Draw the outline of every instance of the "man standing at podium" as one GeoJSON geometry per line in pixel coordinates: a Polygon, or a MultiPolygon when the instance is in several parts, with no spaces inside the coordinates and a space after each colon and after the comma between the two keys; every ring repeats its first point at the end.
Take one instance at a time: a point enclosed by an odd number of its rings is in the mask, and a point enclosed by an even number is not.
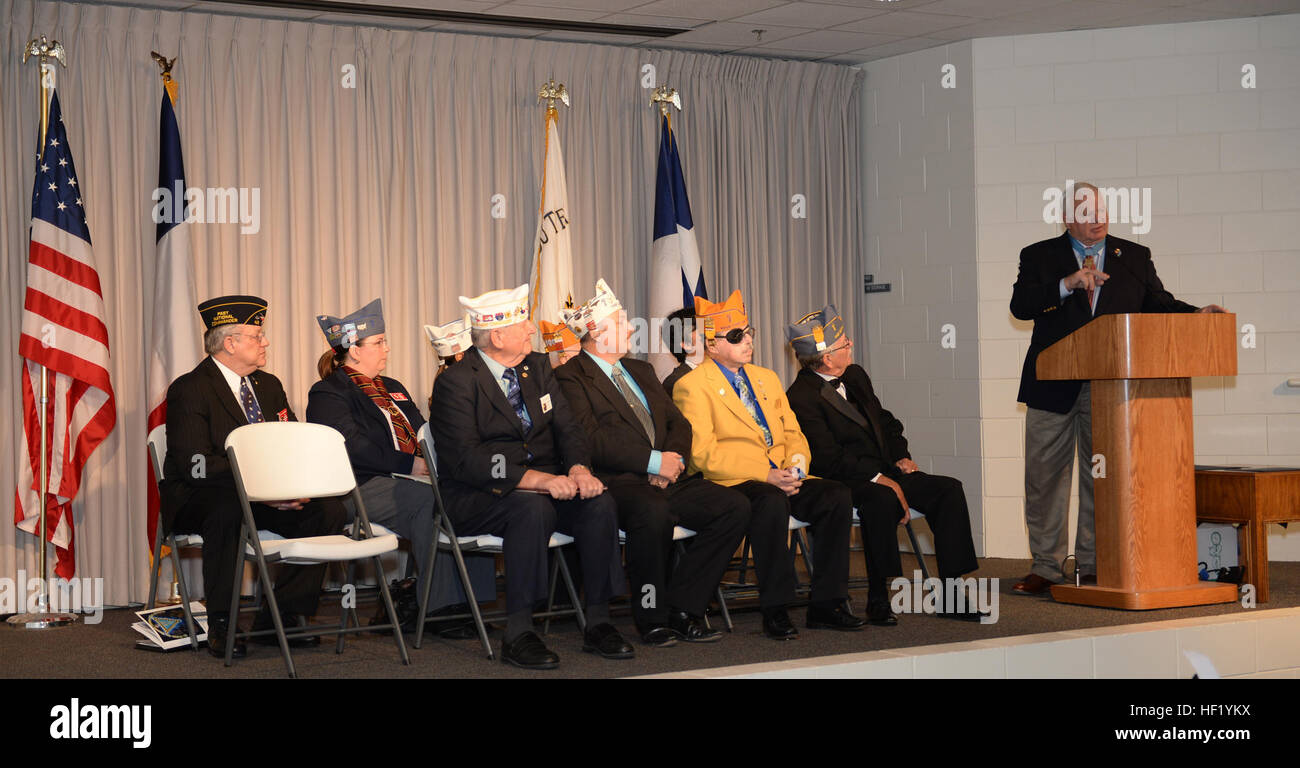
{"type": "Polygon", "coordinates": [[[1041,595],[1065,579],[1062,568],[1066,555],[1071,463],[1078,455],[1079,505],[1075,547],[1076,567],[1081,585],[1096,584],[1090,383],[1078,380],[1039,380],[1035,372],[1038,353],[1103,314],[1220,312],[1224,309],[1214,304],[1199,309],[1172,296],[1158,278],[1148,247],[1109,235],[1105,196],[1092,184],[1080,183],[1066,189],[1063,215],[1066,233],[1023,248],[1009,309],[1016,319],[1034,321],[1031,343],[1024,362],[1018,400],[1027,406],[1025,433],[1025,514],[1033,563],[1030,574],[1012,587],[1016,594],[1041,595]]]}

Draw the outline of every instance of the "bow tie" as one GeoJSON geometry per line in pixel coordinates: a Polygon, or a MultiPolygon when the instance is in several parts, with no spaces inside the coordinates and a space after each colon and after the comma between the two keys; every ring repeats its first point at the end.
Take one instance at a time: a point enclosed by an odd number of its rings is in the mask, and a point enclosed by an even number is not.
{"type": "Polygon", "coordinates": [[[838,389],[842,384],[842,379],[837,377],[829,380],[826,382],[834,389],[838,389]]]}

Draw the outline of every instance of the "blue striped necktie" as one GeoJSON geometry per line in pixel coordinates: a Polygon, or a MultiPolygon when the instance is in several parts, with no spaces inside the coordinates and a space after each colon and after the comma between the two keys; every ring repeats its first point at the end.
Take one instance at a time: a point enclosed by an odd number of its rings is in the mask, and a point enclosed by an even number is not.
{"type": "Polygon", "coordinates": [[[525,434],[531,430],[532,422],[524,403],[515,368],[507,368],[503,373],[502,378],[507,384],[506,396],[523,426],[525,434]]]}

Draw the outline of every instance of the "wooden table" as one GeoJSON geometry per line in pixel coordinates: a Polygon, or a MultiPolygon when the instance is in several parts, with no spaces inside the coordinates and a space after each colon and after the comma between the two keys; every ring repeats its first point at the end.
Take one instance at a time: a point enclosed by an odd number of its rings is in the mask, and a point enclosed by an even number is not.
{"type": "Polygon", "coordinates": [[[1257,602],[1266,602],[1269,597],[1267,523],[1300,522],[1300,468],[1253,466],[1227,467],[1198,467],[1195,472],[1196,522],[1232,523],[1242,525],[1239,537],[1241,562],[1245,570],[1245,583],[1255,585],[1257,602]]]}

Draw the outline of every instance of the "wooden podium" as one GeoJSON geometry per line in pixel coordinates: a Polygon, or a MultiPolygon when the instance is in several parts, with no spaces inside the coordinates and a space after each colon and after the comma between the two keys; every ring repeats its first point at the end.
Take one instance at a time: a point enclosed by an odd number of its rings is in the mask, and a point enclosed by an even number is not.
{"type": "Polygon", "coordinates": [[[1105,474],[1094,479],[1097,586],[1054,585],[1051,594],[1059,602],[1136,610],[1231,602],[1236,601],[1237,585],[1198,581],[1191,376],[1232,376],[1237,373],[1235,314],[1130,314],[1102,315],[1042,352],[1037,359],[1038,379],[1091,379],[1093,453],[1105,458],[1105,474]]]}

